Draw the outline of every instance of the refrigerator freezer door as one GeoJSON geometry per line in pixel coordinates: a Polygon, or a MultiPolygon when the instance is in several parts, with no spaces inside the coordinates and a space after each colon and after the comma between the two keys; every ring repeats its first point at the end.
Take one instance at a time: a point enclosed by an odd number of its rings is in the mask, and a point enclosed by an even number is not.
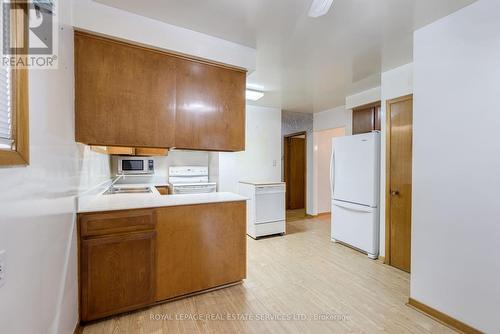
{"type": "Polygon", "coordinates": [[[333,150],[331,167],[333,175],[332,178],[333,199],[358,204],[374,207],[378,206],[379,192],[380,150],[380,134],[375,132],[366,134],[334,138],[333,141],[333,150]]]}
{"type": "Polygon", "coordinates": [[[331,237],[335,240],[350,245],[367,253],[374,258],[378,256],[379,248],[379,237],[378,218],[379,212],[378,208],[374,208],[337,201],[332,201],[332,214],[331,237]]]}

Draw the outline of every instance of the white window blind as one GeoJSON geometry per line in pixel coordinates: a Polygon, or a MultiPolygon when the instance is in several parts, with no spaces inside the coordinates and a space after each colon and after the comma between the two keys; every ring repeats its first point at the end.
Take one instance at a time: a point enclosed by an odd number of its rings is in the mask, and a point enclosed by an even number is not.
{"type": "Polygon", "coordinates": [[[0,77],[0,148],[6,148],[10,149],[12,144],[12,118],[11,111],[12,113],[11,104],[11,73],[10,69],[2,67],[0,77]]]}
{"type": "MultiPolygon", "coordinates": [[[[0,69],[0,149],[11,149],[13,145],[12,125],[13,121],[12,114],[12,99],[11,88],[12,86],[11,69],[3,66],[0,69]]],[[[0,15],[1,18],[2,32],[4,36],[10,33],[8,22],[5,18],[6,13],[2,13],[5,15],[0,15]]]]}

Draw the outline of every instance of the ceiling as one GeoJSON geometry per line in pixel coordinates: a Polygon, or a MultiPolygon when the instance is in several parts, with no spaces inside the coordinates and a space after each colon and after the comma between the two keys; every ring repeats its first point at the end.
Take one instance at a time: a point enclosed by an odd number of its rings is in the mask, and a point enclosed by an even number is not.
{"type": "Polygon", "coordinates": [[[412,61],[413,31],[476,1],[472,0],[335,0],[328,15],[314,19],[306,16],[312,0],[99,0],[95,1],[196,31],[252,47],[257,48],[257,68],[248,78],[247,82],[261,88],[266,92],[265,97],[253,104],[283,108],[288,111],[317,112],[345,104],[345,96],[380,85],[380,73],[412,61]]]}

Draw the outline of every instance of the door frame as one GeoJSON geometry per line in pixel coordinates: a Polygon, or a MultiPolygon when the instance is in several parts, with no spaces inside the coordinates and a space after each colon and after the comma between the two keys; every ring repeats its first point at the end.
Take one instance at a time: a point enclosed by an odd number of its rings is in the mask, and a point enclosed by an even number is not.
{"type": "MultiPolygon", "coordinates": [[[[386,157],[385,161],[386,165],[386,169],[385,196],[385,256],[384,263],[391,266],[391,217],[390,213],[391,207],[391,196],[390,192],[391,182],[391,116],[391,106],[396,103],[413,99],[413,94],[406,95],[386,101],[386,128],[385,132],[386,136],[386,157]]],[[[412,129],[413,127],[413,121],[412,123],[412,129]]],[[[413,157],[413,151],[412,153],[412,159],[413,157]]],[[[412,112],[413,115],[413,109],[412,112]]]]}
{"type": "MultiPolygon", "coordinates": [[[[304,158],[305,156],[304,163],[304,209],[307,214],[307,163],[308,159],[307,152],[307,131],[301,131],[296,133],[288,134],[283,136],[283,152],[284,156],[283,171],[283,182],[286,183],[288,174],[287,170],[289,166],[288,161],[289,156],[287,146],[287,139],[294,137],[304,135],[305,139],[304,152],[304,158]]],[[[288,204],[288,196],[286,193],[285,202],[285,210],[288,204]]]]}

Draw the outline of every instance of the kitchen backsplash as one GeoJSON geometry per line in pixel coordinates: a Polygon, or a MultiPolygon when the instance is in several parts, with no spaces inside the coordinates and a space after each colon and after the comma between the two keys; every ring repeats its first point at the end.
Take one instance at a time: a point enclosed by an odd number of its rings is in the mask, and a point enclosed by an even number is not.
{"type": "MultiPolygon", "coordinates": [[[[155,166],[155,174],[153,179],[155,183],[164,183],[168,182],[168,169],[172,166],[209,166],[209,152],[197,151],[192,151],[174,150],[169,152],[168,156],[157,157],[153,157],[155,166]]],[[[113,156],[111,160],[111,169],[113,176],[116,176],[118,160],[121,156],[113,156]]]]}

